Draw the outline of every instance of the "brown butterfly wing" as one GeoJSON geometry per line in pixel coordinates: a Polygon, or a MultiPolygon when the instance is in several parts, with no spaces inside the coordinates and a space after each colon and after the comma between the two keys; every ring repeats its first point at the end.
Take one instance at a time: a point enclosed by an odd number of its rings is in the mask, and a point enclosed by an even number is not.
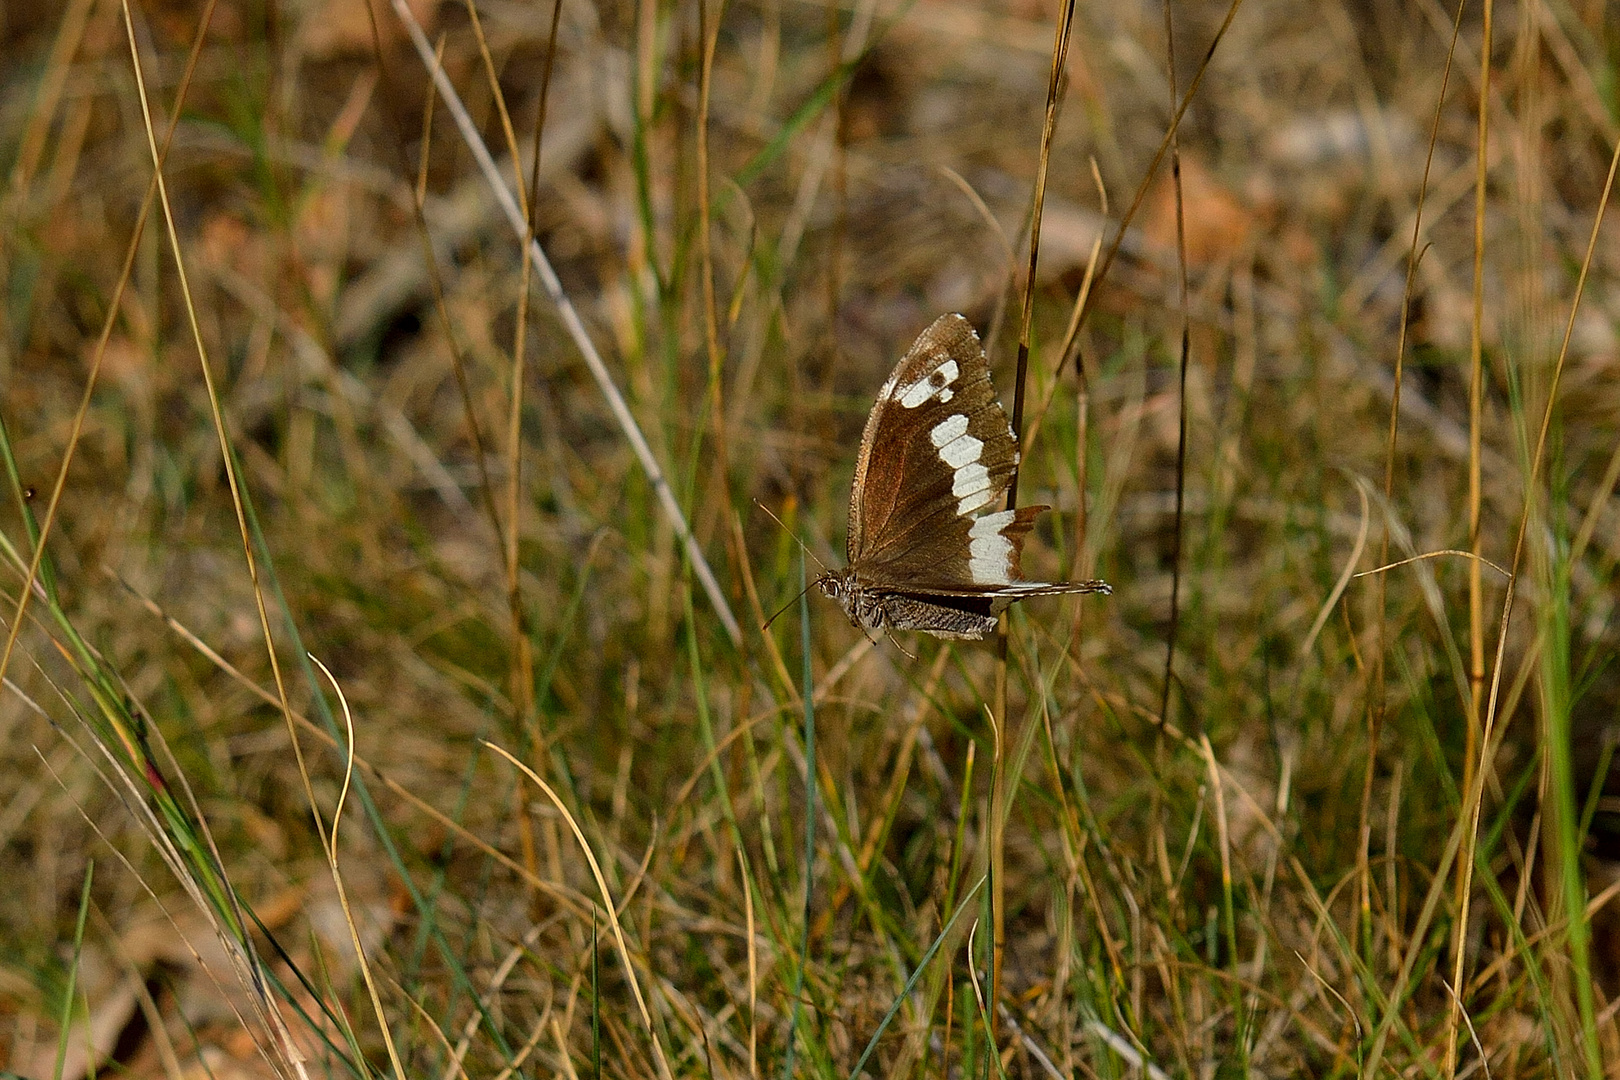
{"type": "Polygon", "coordinates": [[[975,331],[964,317],[943,315],[921,334],[879,393],[864,432],[851,496],[847,550],[851,564],[872,586],[900,585],[969,589],[1016,580],[1017,549],[1036,511],[974,517],[1004,494],[1017,463],[1017,445],[991,382],[989,367],[975,331]],[[991,573],[991,547],[1001,552],[1000,566],[991,573]],[[1005,544],[989,541],[992,533],[1005,536],[1005,544]]]}

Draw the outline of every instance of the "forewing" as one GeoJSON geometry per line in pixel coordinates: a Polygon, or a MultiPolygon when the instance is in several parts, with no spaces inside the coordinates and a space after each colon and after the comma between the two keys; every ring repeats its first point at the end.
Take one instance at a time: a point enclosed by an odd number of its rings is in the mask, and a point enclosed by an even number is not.
{"type": "MultiPolygon", "coordinates": [[[[991,383],[989,368],[977,335],[964,317],[943,315],[922,333],[883,386],[866,425],[856,469],[850,507],[848,556],[873,582],[899,578],[970,587],[977,584],[973,570],[974,515],[1004,494],[1017,462],[1017,445],[991,383]]],[[[1027,532],[1028,522],[1021,514],[996,524],[994,534],[1027,532]]],[[[1003,565],[1016,570],[1016,543],[996,541],[1003,565]]]]}

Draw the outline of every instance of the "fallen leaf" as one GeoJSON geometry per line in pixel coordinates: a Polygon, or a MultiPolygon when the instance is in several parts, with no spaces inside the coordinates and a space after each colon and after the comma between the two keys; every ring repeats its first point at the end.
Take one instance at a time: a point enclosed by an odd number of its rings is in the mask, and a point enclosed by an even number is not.
{"type": "MultiPolygon", "coordinates": [[[[1255,214],[1240,198],[1194,158],[1183,154],[1181,164],[1187,262],[1190,267],[1198,268],[1227,263],[1237,258],[1247,247],[1254,228],[1255,214]]],[[[1147,203],[1143,232],[1150,244],[1173,253],[1176,247],[1177,225],[1175,186],[1167,173],[1159,179],[1147,203]]]]}

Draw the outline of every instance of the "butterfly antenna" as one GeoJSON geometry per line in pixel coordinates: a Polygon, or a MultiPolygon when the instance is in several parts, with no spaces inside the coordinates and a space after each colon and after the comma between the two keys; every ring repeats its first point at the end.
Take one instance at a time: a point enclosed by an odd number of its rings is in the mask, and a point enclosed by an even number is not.
{"type": "MultiPolygon", "coordinates": [[[[796,533],[789,529],[772,510],[756,498],[753,503],[767,514],[786,532],[794,539],[809,558],[817,563],[823,573],[831,573],[830,569],[800,540],[796,533]]],[[[777,616],[772,616],[773,620],[777,616]]]]}
{"type": "Polygon", "coordinates": [[[769,618],[761,627],[762,632],[768,630],[772,623],[782,614],[807,594],[810,588],[814,587],[815,582],[813,581],[769,618]]]}

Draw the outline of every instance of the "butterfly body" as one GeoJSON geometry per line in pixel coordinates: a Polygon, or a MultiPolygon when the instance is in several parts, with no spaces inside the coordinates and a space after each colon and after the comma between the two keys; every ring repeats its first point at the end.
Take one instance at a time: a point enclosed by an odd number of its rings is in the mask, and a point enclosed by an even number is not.
{"type": "Polygon", "coordinates": [[[991,383],[989,366],[975,331],[964,317],[943,315],[921,334],[880,391],[864,430],[850,498],[846,569],[823,574],[814,584],[840,604],[853,624],[870,633],[889,629],[920,630],[945,639],[980,639],[995,628],[999,612],[1028,595],[1112,591],[1105,581],[1034,583],[1023,579],[1019,562],[1023,543],[1043,505],[980,514],[1006,492],[1020,460],[1017,441],[991,383]]]}

